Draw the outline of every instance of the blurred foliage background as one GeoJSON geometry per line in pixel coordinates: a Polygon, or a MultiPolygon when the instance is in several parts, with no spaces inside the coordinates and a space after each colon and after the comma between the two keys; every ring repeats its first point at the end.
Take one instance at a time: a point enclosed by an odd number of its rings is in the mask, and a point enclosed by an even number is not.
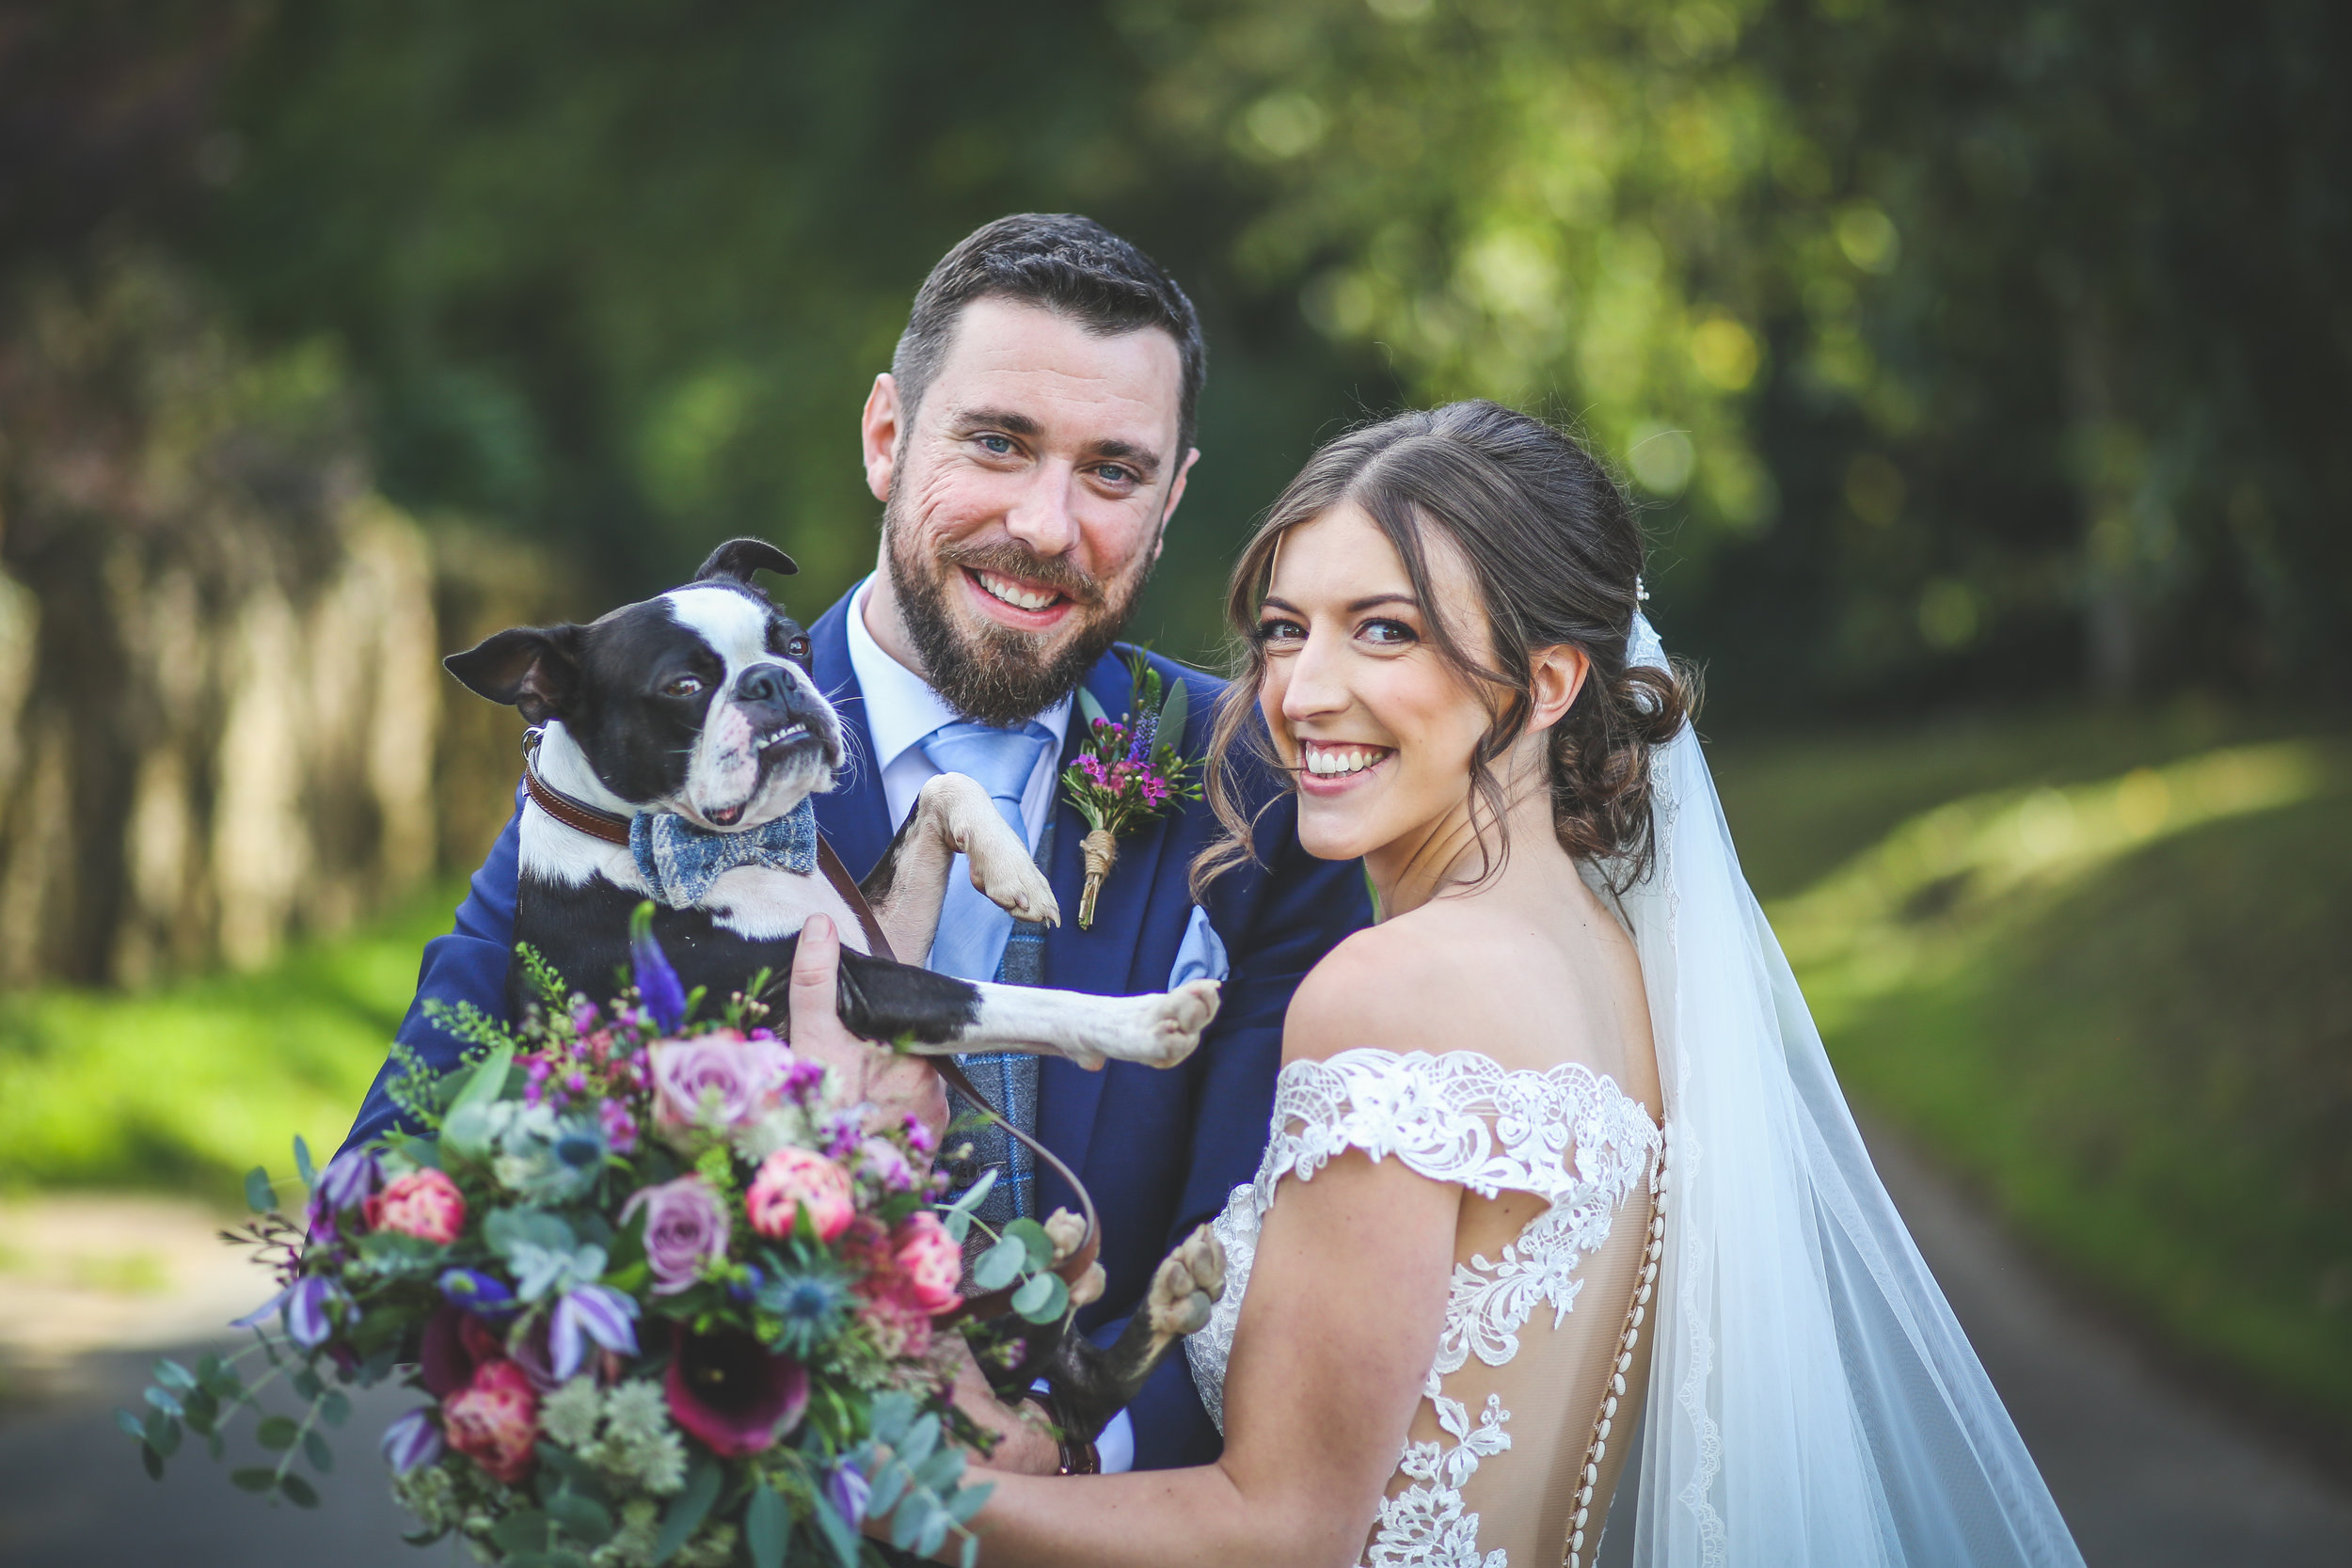
{"type": "Polygon", "coordinates": [[[1236,541],[1320,437],[1400,404],[1486,394],[1580,426],[1645,502],[1654,539],[1652,610],[1675,649],[1706,664],[1726,803],[1857,1098],[1945,1157],[2077,1277],[2280,1405],[2352,1433],[2352,936],[2343,717],[2352,688],[2352,11],[2296,0],[1041,0],[1013,8],[739,0],[0,2],[0,1180],[169,1180],[231,1168],[264,1110],[329,1143],[406,994],[405,960],[505,813],[513,722],[441,687],[430,657],[510,622],[592,611],[672,583],[719,537],[761,532],[803,562],[789,603],[812,616],[872,563],[874,512],[856,462],[855,413],[927,267],[973,226],[1010,210],[1084,210],[1142,244],[1195,294],[1212,343],[1198,473],[1136,631],[1184,657],[1216,659],[1222,580],[1236,541]]]}

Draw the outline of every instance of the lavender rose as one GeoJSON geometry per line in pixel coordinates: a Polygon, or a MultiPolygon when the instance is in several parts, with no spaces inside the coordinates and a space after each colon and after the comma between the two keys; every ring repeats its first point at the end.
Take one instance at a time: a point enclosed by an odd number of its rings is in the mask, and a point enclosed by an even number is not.
{"type": "Polygon", "coordinates": [[[728,1137],[748,1129],[780,1102],[793,1058],[784,1044],[772,1038],[748,1038],[725,1031],[657,1043],[650,1049],[656,1126],[666,1142],[690,1153],[712,1134],[728,1137]]]}
{"type": "Polygon", "coordinates": [[[654,1294],[675,1294],[697,1283],[706,1263],[724,1258],[732,1227],[723,1202],[714,1188],[700,1175],[691,1175],[638,1191],[621,1211],[621,1221],[627,1225],[641,1206],[647,1212],[644,1242],[654,1294]]]}

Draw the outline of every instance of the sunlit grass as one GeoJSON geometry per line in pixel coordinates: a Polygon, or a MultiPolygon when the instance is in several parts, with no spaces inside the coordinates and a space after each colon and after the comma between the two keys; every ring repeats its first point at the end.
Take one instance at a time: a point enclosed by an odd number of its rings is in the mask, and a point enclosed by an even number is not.
{"type": "Polygon", "coordinates": [[[421,943],[447,927],[454,892],[438,892],[353,937],[302,947],[266,972],[183,982],[131,996],[53,990],[0,996],[0,1187],[160,1187],[230,1199],[238,1174],[256,1164],[284,1168],[291,1138],[298,1132],[322,1152],[339,1146],[411,996],[421,943]]]}
{"type": "MultiPolygon", "coordinates": [[[[2150,721],[2139,765],[2115,768],[2119,730],[2090,723],[2078,751],[2113,770],[2095,776],[2061,729],[2043,729],[2030,752],[1999,741],[1941,752],[1974,788],[1882,827],[1859,850],[1786,879],[1769,906],[1848,1090],[1963,1172],[2049,1258],[2203,1360],[2241,1374],[2270,1402],[2352,1422],[2352,745],[2327,737],[2181,752],[2177,723],[2150,721]],[[1987,789],[1989,764],[2006,755],[2019,776],[1987,789]]],[[[1806,770],[1790,758],[1742,761],[1725,767],[1727,811],[1745,847],[1784,831],[1830,843],[1806,770]]],[[[1911,754],[1857,755],[1857,771],[1901,774],[1944,745],[1930,737],[1911,754]]]]}

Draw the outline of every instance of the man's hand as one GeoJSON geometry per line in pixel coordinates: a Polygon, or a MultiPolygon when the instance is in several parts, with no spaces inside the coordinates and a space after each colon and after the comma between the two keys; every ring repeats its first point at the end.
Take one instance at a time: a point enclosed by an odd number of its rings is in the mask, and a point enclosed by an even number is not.
{"type": "Polygon", "coordinates": [[[819,914],[809,917],[800,936],[789,980],[791,1045],[796,1054],[834,1069],[841,1074],[852,1101],[868,1101],[876,1108],[877,1125],[911,1115],[922,1122],[936,1143],[950,1120],[945,1087],[936,1071],[920,1058],[902,1055],[887,1046],[857,1037],[839,1021],[835,984],[841,947],[831,919],[819,914]]]}

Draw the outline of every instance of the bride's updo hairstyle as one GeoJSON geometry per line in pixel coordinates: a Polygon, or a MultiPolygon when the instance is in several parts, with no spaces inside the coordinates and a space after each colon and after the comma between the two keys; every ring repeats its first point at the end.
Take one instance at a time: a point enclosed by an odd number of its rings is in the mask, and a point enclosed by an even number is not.
{"type": "Polygon", "coordinates": [[[1645,874],[1653,852],[1650,802],[1651,753],[1688,722],[1697,696],[1689,673],[1627,664],[1627,647],[1637,611],[1645,546],[1631,504],[1609,474],[1578,442],[1537,419],[1480,400],[1398,415],[1341,436],[1317,452],[1277,500],[1241,553],[1229,590],[1227,619],[1245,651],[1211,731],[1206,796],[1225,832],[1196,860],[1191,878],[1197,895],[1221,872],[1254,857],[1252,822],[1243,814],[1234,774],[1245,762],[1282,771],[1255,712],[1268,657],[1253,630],[1285,534],[1352,501],[1374,521],[1396,550],[1427,619],[1430,642],[1486,705],[1492,721],[1471,757],[1472,812],[1499,825],[1508,803],[1491,767],[1524,733],[1534,650],[1571,644],[1590,659],[1590,673],[1568,710],[1550,731],[1549,752],[1554,832],[1565,850],[1597,866],[1620,892],[1645,874]],[[1491,638],[1485,661],[1462,645],[1459,610],[1440,605],[1429,574],[1427,538],[1433,530],[1451,539],[1472,568],[1491,638]]]}

